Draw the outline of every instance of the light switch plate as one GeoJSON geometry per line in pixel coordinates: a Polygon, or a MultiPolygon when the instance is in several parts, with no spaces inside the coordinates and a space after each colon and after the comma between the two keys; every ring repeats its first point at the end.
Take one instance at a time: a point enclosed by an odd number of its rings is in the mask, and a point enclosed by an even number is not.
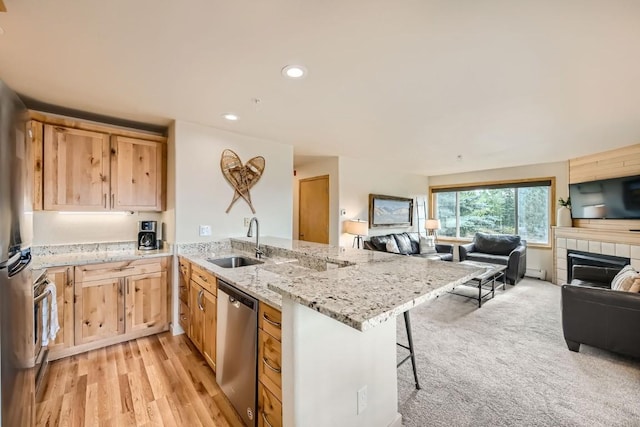
{"type": "Polygon", "coordinates": [[[357,391],[357,414],[360,414],[366,409],[367,405],[367,386],[365,385],[357,391]]]}
{"type": "Polygon", "coordinates": [[[202,236],[211,236],[212,233],[210,225],[200,225],[199,228],[199,235],[202,236]]]}

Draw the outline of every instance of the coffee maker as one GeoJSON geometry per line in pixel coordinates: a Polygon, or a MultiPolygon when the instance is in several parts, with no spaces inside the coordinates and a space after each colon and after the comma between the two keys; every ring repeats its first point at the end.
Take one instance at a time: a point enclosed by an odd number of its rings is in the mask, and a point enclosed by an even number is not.
{"type": "Polygon", "coordinates": [[[139,221],[138,244],[138,250],[152,250],[157,249],[157,221],[139,221]]]}

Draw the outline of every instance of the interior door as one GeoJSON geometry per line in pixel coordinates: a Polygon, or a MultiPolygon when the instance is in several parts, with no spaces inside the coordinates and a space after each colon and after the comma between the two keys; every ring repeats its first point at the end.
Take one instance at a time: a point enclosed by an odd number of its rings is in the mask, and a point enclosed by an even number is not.
{"type": "Polygon", "coordinates": [[[329,175],[299,180],[299,240],[329,244],[329,175]]]}

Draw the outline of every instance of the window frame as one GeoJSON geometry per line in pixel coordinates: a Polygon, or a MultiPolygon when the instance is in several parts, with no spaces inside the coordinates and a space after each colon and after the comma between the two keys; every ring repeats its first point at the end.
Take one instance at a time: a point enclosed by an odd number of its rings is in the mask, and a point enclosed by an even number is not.
{"type": "MultiPolygon", "coordinates": [[[[433,216],[435,213],[435,194],[442,192],[456,192],[456,215],[459,219],[460,212],[459,199],[457,192],[467,190],[497,188],[503,188],[513,186],[513,188],[522,187],[527,187],[527,184],[537,183],[549,181],[550,194],[551,200],[549,206],[549,243],[531,243],[527,242],[527,247],[546,249],[552,249],[553,238],[552,234],[553,228],[556,224],[556,185],[556,177],[539,177],[533,178],[509,180],[499,180],[459,184],[452,184],[429,186],[428,192],[429,202],[429,211],[433,216]]],[[[438,236],[438,241],[446,241],[464,243],[472,242],[472,238],[468,238],[444,236],[438,236]]],[[[517,205],[516,207],[516,216],[517,214],[517,205]]]]}

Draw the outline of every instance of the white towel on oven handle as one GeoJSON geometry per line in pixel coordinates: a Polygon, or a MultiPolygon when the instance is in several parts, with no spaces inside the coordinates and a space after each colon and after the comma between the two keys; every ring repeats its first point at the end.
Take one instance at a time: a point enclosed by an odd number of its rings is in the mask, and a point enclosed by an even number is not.
{"type": "Polygon", "coordinates": [[[49,292],[49,295],[44,300],[42,304],[42,346],[47,346],[50,341],[55,341],[57,334],[60,329],[58,318],[58,313],[56,289],[55,282],[49,282],[45,287],[44,292],[49,292]]]}

